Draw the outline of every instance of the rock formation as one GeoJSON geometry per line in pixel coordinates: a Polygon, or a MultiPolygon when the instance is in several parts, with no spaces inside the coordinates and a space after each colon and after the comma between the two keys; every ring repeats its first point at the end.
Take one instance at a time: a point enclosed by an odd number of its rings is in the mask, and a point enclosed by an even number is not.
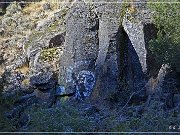
{"type": "Polygon", "coordinates": [[[100,94],[100,95],[105,97],[109,95],[111,90],[112,93],[116,92],[119,88],[119,82],[123,80],[119,79],[123,76],[126,76],[127,83],[131,81],[128,86],[132,86],[131,91],[139,89],[143,87],[146,81],[145,76],[147,69],[146,59],[147,51],[146,49],[143,28],[143,22],[139,21],[137,24],[132,22],[127,19],[127,15],[124,19],[120,15],[121,8],[123,3],[109,3],[99,4],[104,1],[92,3],[86,3],[82,1],[78,1],[78,2],[74,4],[70,11],[68,15],[68,21],[66,27],[65,47],[64,54],[61,59],[59,80],[60,78],[59,84],[65,86],[69,90],[68,86],[72,88],[70,92],[79,92],[76,88],[77,83],[78,75],[81,71],[86,72],[91,72],[95,78],[92,79],[96,82],[93,86],[95,87],[96,95],[100,94]],[[119,22],[119,18],[123,20],[123,26],[119,22]],[[123,32],[128,34],[123,37],[123,32]],[[127,53],[127,58],[125,58],[125,53],[127,53]],[[123,43],[124,42],[126,37],[127,41],[123,43]],[[129,65],[126,67],[123,65],[129,65]],[[126,75],[122,73],[126,73],[126,75]]]}
{"type": "MultiPolygon", "coordinates": [[[[125,126],[118,125],[124,123],[126,128],[136,125],[134,122],[140,123],[149,126],[144,120],[151,119],[160,119],[164,121],[161,117],[166,118],[168,114],[171,119],[167,123],[177,123],[174,119],[179,118],[179,101],[180,97],[179,90],[179,74],[170,70],[166,70],[170,67],[166,65],[158,65],[149,49],[149,41],[157,37],[157,30],[152,21],[152,12],[146,6],[146,1],[138,0],[134,0],[130,3],[124,0],[60,0],[60,4],[42,0],[44,2],[23,4],[18,1],[6,4],[0,3],[0,8],[4,10],[2,13],[0,9],[0,93],[0,117],[2,109],[3,117],[8,119],[18,131],[24,131],[40,127],[46,125],[44,131],[62,129],[68,132],[75,131],[74,126],[78,131],[82,127],[87,126],[84,120],[94,124],[88,129],[94,131],[108,130],[106,131],[115,130],[125,126]],[[71,127],[68,122],[75,124],[71,127]],[[75,113],[73,107],[77,107],[75,113]],[[83,123],[80,122],[83,118],[83,123]],[[34,124],[37,126],[30,126],[34,124]]],[[[137,126],[129,131],[138,131],[137,126]]],[[[0,119],[0,124],[6,120],[0,119]]],[[[15,0],[2,0],[9,2],[15,0]]],[[[4,127],[0,125],[0,131],[4,127]]]]}

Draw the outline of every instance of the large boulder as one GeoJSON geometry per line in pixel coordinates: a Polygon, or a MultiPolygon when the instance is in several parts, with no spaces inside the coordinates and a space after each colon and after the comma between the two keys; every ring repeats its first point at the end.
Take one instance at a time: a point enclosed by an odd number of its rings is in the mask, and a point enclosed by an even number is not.
{"type": "Polygon", "coordinates": [[[145,44],[144,36],[143,25],[140,21],[139,24],[135,24],[135,23],[128,21],[130,20],[125,19],[123,23],[124,28],[128,36],[130,41],[129,44],[132,44],[132,47],[130,46],[128,46],[130,50],[132,48],[136,53],[138,60],[140,63],[140,67],[143,72],[146,72],[147,70],[146,58],[147,52],[145,44]]]}

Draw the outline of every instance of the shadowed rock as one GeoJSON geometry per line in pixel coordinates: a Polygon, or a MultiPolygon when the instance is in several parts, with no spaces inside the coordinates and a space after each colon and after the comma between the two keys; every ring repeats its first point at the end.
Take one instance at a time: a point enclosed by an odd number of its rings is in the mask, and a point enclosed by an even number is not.
{"type": "Polygon", "coordinates": [[[50,42],[49,43],[49,47],[51,48],[55,47],[59,47],[63,45],[62,44],[65,42],[65,33],[61,33],[63,34],[56,35],[55,37],[51,38],[50,42]]]}
{"type": "Polygon", "coordinates": [[[30,80],[30,85],[33,87],[43,91],[46,90],[53,88],[55,84],[55,81],[53,77],[53,73],[47,72],[49,73],[40,73],[36,75],[31,77],[30,80]]]}

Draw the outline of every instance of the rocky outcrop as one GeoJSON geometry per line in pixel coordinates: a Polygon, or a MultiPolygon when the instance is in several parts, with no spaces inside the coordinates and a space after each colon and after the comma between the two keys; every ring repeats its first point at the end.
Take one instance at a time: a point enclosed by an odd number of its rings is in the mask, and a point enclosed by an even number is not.
{"type": "MultiPolygon", "coordinates": [[[[19,54],[18,60],[11,60],[13,64],[9,69],[15,69],[21,67],[28,62],[29,74],[37,74],[40,72],[54,71],[59,74],[59,85],[65,87],[65,94],[70,94],[75,93],[75,97],[79,99],[92,95],[92,97],[98,96],[103,97],[110,97],[113,92],[113,94],[124,89],[119,87],[121,82],[122,83],[126,82],[131,92],[141,89],[146,81],[145,74],[147,69],[146,58],[147,53],[144,36],[144,20],[139,22],[137,21],[141,15],[133,15],[127,12],[122,25],[119,20],[123,20],[123,15],[120,14],[123,9],[124,3],[117,1],[121,3],[104,3],[101,1],[86,2],[80,1],[75,1],[66,5],[59,10],[52,11],[51,6],[47,4],[43,5],[44,11],[40,11],[38,15],[34,17],[41,19],[32,26],[27,29],[31,29],[32,33],[27,34],[19,39],[18,40],[18,45],[22,50],[23,54],[19,54]],[[51,12],[47,15],[45,12],[51,12]]],[[[31,24],[25,24],[22,21],[14,19],[6,22],[15,22],[10,29],[17,27],[18,31],[20,29],[19,25],[22,26],[31,24]]],[[[22,10],[15,2],[17,15],[14,18],[22,15],[22,10]]],[[[7,10],[7,15],[10,16],[8,12],[15,12],[9,8],[7,10]]],[[[3,26],[7,26],[7,30],[9,26],[3,23],[3,26]]],[[[9,44],[13,44],[10,42],[6,42],[9,44]]]]}
{"type": "Polygon", "coordinates": [[[139,61],[141,65],[142,71],[145,73],[147,70],[146,58],[147,52],[145,44],[144,37],[143,24],[140,22],[137,24],[134,23],[129,21],[130,20],[125,19],[123,23],[123,26],[129,38],[132,45],[132,46],[136,52],[137,56],[138,54],[139,61]]]}
{"type": "MultiPolygon", "coordinates": [[[[146,3],[140,3],[140,1],[133,1],[138,3],[131,3],[129,8],[127,8],[126,15],[124,16],[122,24],[126,33],[127,33],[128,38],[127,53],[126,63],[127,67],[125,73],[126,71],[126,75],[128,83],[130,87],[131,91],[137,91],[143,89],[143,88],[147,82],[147,73],[150,71],[147,71],[149,66],[147,64],[149,60],[148,59],[149,56],[148,45],[150,35],[148,35],[148,32],[153,34],[155,33],[148,31],[147,33],[147,28],[148,24],[152,23],[152,15],[150,11],[146,8],[146,3]]],[[[151,31],[156,31],[152,29],[151,31]]],[[[152,37],[155,35],[151,35],[152,37]]]]}
{"type": "Polygon", "coordinates": [[[108,89],[113,89],[112,87],[116,88],[118,83],[118,58],[116,35],[118,31],[118,27],[117,14],[119,9],[117,5],[107,4],[104,5],[92,3],[77,2],[73,6],[70,12],[68,17],[68,21],[66,27],[66,31],[65,46],[64,55],[62,56],[60,68],[60,79],[59,84],[65,84],[67,88],[72,87],[76,93],[80,93],[77,87],[85,90],[80,91],[91,91],[94,85],[92,82],[96,80],[98,75],[101,75],[100,80],[98,80],[103,82],[99,85],[104,91],[100,93],[105,95],[108,93],[108,89]],[[86,84],[81,84],[80,78],[79,77],[82,72],[86,74],[83,80],[89,80],[87,76],[91,76],[91,89],[87,90],[86,84]],[[107,82],[109,84],[107,87],[107,82]]]}
{"type": "MultiPolygon", "coordinates": [[[[46,132],[46,129],[56,131],[67,126],[66,131],[77,131],[72,129],[76,126],[79,132],[79,116],[83,119],[88,118],[87,124],[93,122],[94,125],[89,127],[93,131],[99,131],[103,130],[110,131],[123,126],[119,125],[125,122],[125,128],[128,124],[131,128],[136,121],[138,124],[145,123],[149,128],[148,122],[153,123],[160,119],[164,121],[168,116],[169,112],[175,119],[179,117],[180,99],[178,77],[177,73],[167,73],[169,66],[165,65],[158,69],[152,61],[148,62],[149,57],[148,42],[157,35],[155,28],[151,22],[151,15],[150,11],[146,9],[146,4],[144,0],[135,0],[129,4],[121,0],[113,0],[109,1],[105,0],[63,0],[58,4],[54,4],[50,2],[28,4],[27,8],[22,7],[20,3],[15,2],[10,4],[6,9],[6,13],[2,15],[0,10],[0,33],[1,37],[0,44],[0,91],[3,90],[0,94],[0,110],[9,109],[2,112],[17,131],[34,131],[35,127],[42,129],[46,132]],[[153,67],[160,72],[149,71],[153,67]],[[72,126],[69,123],[69,118],[73,118],[72,126]],[[73,109],[77,106],[77,111],[73,109]],[[57,128],[53,127],[58,124],[57,128]],[[152,78],[156,75],[156,79],[152,78]],[[42,128],[40,123],[44,126],[42,128]]],[[[136,123],[132,131],[138,131],[136,123]]],[[[0,123],[6,123],[1,118],[0,123]]],[[[5,6],[0,3],[0,8],[5,6]]],[[[80,125],[85,124],[80,122],[80,125]]],[[[4,124],[0,129],[3,129],[4,124]]]]}
{"type": "Polygon", "coordinates": [[[77,82],[80,80],[77,80],[80,72],[91,72],[92,76],[96,83],[91,86],[95,86],[94,95],[109,97],[110,93],[114,93],[118,91],[119,87],[120,76],[123,76],[122,71],[124,64],[128,65],[129,70],[126,70],[128,75],[127,74],[127,80],[133,80],[131,84],[129,84],[138,88],[132,87],[131,92],[135,89],[139,89],[139,84],[142,89],[144,82],[141,85],[140,82],[144,79],[147,68],[146,61],[146,55],[147,53],[145,45],[143,29],[143,24],[135,24],[127,20],[123,20],[124,33],[127,33],[126,37],[121,36],[123,31],[123,29],[120,25],[118,20],[120,16],[119,13],[122,7],[122,3],[115,4],[111,3],[106,4],[92,3],[77,2],[73,6],[69,14],[67,23],[66,28],[65,46],[64,55],[62,56],[60,68],[59,83],[61,85],[65,85],[68,91],[78,93],[77,86],[82,88],[77,82]],[[134,76],[129,78],[128,76],[131,76],[132,70],[136,70],[134,76]],[[127,54],[128,60],[124,57],[125,50],[128,50],[127,54]],[[130,39],[125,43],[121,42],[126,38],[130,39]],[[119,61],[127,61],[127,63],[123,63],[119,61]]]}
{"type": "MultiPolygon", "coordinates": [[[[53,101],[54,92],[56,83],[55,81],[55,77],[54,79],[53,73],[48,72],[46,73],[40,73],[31,77],[30,79],[30,83],[31,87],[35,90],[35,93],[36,97],[47,102],[52,101],[53,101]]],[[[51,104],[50,102],[49,104],[51,104]]]]}
{"type": "MultiPolygon", "coordinates": [[[[120,32],[119,28],[119,24],[118,20],[119,14],[118,14],[121,8],[121,3],[117,4],[117,5],[108,3],[110,4],[98,5],[97,7],[97,11],[99,18],[99,34],[98,32],[99,43],[98,56],[96,60],[95,66],[96,66],[95,70],[97,79],[96,82],[96,87],[94,91],[95,91],[96,95],[104,97],[108,97],[113,93],[114,93],[118,90],[120,73],[121,66],[119,61],[120,59],[120,49],[121,43],[120,45],[120,40],[124,40],[119,37],[118,37],[120,32]]],[[[94,92],[93,95],[95,96],[94,92]]]]}
{"type": "Polygon", "coordinates": [[[60,66],[60,80],[59,82],[61,85],[66,84],[68,90],[71,86],[72,91],[76,90],[75,86],[76,87],[82,87],[78,85],[79,81],[79,79],[83,79],[82,81],[88,80],[88,76],[91,76],[92,82],[95,80],[94,75],[94,60],[95,60],[97,56],[98,42],[97,34],[98,27],[96,27],[96,26],[98,22],[97,17],[94,12],[90,12],[90,5],[87,4],[83,2],[79,2],[74,4],[69,13],[67,19],[68,19],[66,27],[66,35],[65,39],[64,52],[62,57],[60,61],[61,65],[60,66]],[[84,77],[79,77],[82,76],[84,77]]]}
{"type": "Polygon", "coordinates": [[[129,20],[125,17],[123,24],[124,29],[120,26],[119,22],[119,18],[122,19],[119,13],[122,7],[122,3],[115,4],[111,3],[106,3],[102,4],[98,3],[92,3],[76,2],[73,6],[69,14],[67,23],[66,28],[65,46],[64,55],[62,56],[60,68],[59,83],[61,85],[65,85],[68,90],[72,88],[73,90],[70,92],[79,92],[76,88],[78,84],[76,82],[78,78],[78,74],[82,71],[91,71],[94,77],[95,83],[94,95],[103,96],[108,97],[110,93],[114,93],[118,91],[119,87],[120,79],[122,76],[126,76],[127,82],[131,81],[129,84],[131,91],[137,90],[143,87],[146,81],[145,76],[147,68],[146,59],[147,52],[145,44],[143,26],[142,22],[135,23],[129,20]],[[126,33],[124,37],[122,32],[126,33]],[[90,40],[87,39],[89,36],[90,40]]]}
{"type": "Polygon", "coordinates": [[[52,73],[48,73],[44,74],[42,73],[40,73],[36,75],[31,77],[30,80],[30,85],[33,86],[35,87],[33,88],[38,88],[38,89],[43,91],[44,90],[50,89],[54,87],[55,83],[53,79],[53,74],[52,73]]]}

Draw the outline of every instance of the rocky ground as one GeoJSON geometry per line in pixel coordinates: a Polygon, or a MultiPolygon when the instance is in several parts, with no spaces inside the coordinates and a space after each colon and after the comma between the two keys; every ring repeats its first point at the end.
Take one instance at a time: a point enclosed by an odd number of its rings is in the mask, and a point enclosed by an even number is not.
{"type": "Polygon", "coordinates": [[[153,60],[153,56],[149,54],[148,45],[148,41],[155,36],[156,30],[152,28],[151,11],[147,9],[145,5],[141,4],[130,6],[126,3],[103,4],[96,1],[88,3],[82,1],[68,0],[64,3],[55,3],[49,2],[22,4],[15,2],[10,3],[0,17],[0,91],[0,131],[38,131],[89,132],[109,132],[138,131],[179,131],[180,121],[180,107],[179,74],[173,70],[166,64],[158,66],[153,60]]]}

